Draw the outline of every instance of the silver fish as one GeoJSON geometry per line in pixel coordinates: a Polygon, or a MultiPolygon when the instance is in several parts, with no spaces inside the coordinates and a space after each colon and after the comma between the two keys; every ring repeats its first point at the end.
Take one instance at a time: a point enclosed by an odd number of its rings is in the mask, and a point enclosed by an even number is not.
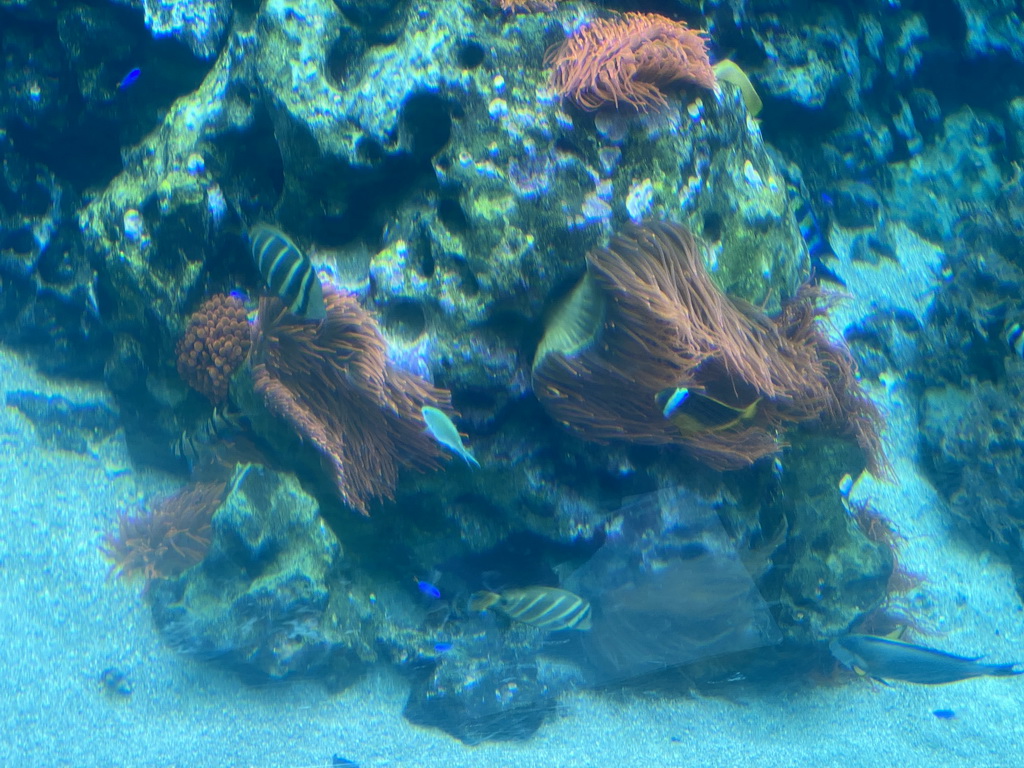
{"type": "Polygon", "coordinates": [[[429,433],[438,443],[448,448],[465,459],[468,464],[475,467],[480,467],[479,463],[462,442],[462,438],[449,416],[439,409],[431,406],[424,406],[420,411],[429,433]]]}
{"type": "Polygon", "coordinates": [[[476,593],[470,598],[469,608],[473,611],[495,610],[515,620],[543,630],[553,631],[574,629],[585,631],[592,628],[591,607],[587,600],[569,591],[551,587],[536,586],[506,590],[500,593],[485,591],[476,593]]]}
{"type": "Polygon", "coordinates": [[[250,233],[253,257],[269,291],[281,299],[296,316],[312,320],[323,320],[326,316],[326,307],[324,302],[322,286],[311,261],[285,234],[268,225],[257,224],[250,233]]]}
{"type": "Polygon", "coordinates": [[[983,676],[1009,676],[1022,674],[1024,669],[1016,669],[1016,664],[979,664],[980,657],[961,657],[935,649],[876,636],[853,634],[834,639],[830,644],[831,653],[845,666],[880,680],[895,680],[919,684],[943,684],[983,676]]]}

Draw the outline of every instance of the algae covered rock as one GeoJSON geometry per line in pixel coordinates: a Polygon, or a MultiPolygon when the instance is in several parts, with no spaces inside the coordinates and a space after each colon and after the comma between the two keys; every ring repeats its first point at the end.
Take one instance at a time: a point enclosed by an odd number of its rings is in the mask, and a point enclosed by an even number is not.
{"type": "MultiPolygon", "coordinates": [[[[560,432],[531,398],[530,367],[546,316],[584,272],[585,254],[630,222],[665,220],[685,224],[702,239],[710,277],[730,295],[776,310],[807,277],[809,261],[782,166],[734,89],[681,89],[664,110],[583,112],[559,98],[550,85],[544,51],[598,11],[584,6],[509,17],[476,3],[199,0],[175,3],[138,0],[116,10],[95,3],[67,8],[39,56],[6,26],[0,33],[15,66],[5,68],[3,101],[20,121],[0,142],[28,146],[29,129],[66,138],[68,93],[85,102],[85,113],[125,128],[103,147],[104,173],[75,178],[84,200],[76,219],[63,287],[88,272],[97,316],[107,334],[105,375],[134,431],[167,452],[182,423],[199,423],[201,408],[174,371],[175,349],[190,314],[209,293],[264,290],[249,253],[246,231],[261,220],[279,226],[320,266],[325,282],[346,273],[390,342],[391,361],[448,390],[482,469],[400,476],[396,503],[373,508],[371,522],[344,519],[328,493],[301,488],[295,478],[255,464],[236,469],[228,497],[215,516],[210,554],[200,566],[150,589],[157,626],[172,645],[202,657],[223,659],[256,680],[316,672],[342,680],[376,657],[409,665],[434,644],[423,628],[426,614],[443,613],[421,604],[409,576],[445,570],[454,594],[482,587],[481,555],[501,551],[514,572],[548,580],[607,532],[610,500],[675,484],[741,485],[682,458],[636,445],[590,446],[560,432]],[[108,63],[89,33],[123,29],[125,41],[145,28],[190,46],[191,67],[144,66],[137,85],[121,89],[131,45],[112,45],[108,63]],[[15,73],[32,67],[62,76],[48,59],[60,56],[77,78],[65,88],[35,90],[15,73]],[[341,536],[364,546],[345,558],[320,509],[341,536]],[[382,549],[401,565],[380,574],[382,549]]],[[[876,602],[886,557],[849,531],[839,501],[794,503],[787,543],[777,546],[782,629],[802,642],[833,636],[876,602]]],[[[898,13],[903,42],[892,42],[865,21],[856,33],[840,37],[832,7],[819,15],[813,37],[832,57],[814,53],[794,33],[773,31],[778,15],[759,14],[754,36],[788,71],[759,73],[768,97],[816,108],[842,91],[842,133],[874,136],[850,152],[852,168],[868,156],[876,163],[892,152],[892,131],[882,122],[856,116],[858,41],[865,40],[873,65],[901,76],[914,71],[917,34],[913,15],[898,13]]],[[[0,262],[27,286],[48,262],[39,234],[57,219],[61,175],[44,165],[11,161],[3,170],[10,193],[35,201],[39,214],[11,213],[0,197],[5,243],[0,262]]],[[[463,665],[448,656],[416,684],[423,700],[449,695],[466,722],[499,712],[467,684],[486,649],[463,665]]],[[[528,663],[512,701],[544,702],[550,691],[528,663]]],[[[265,410],[241,380],[235,390],[252,428],[265,410]]],[[[281,440],[290,468],[301,474],[318,456],[281,440]]],[[[905,141],[916,136],[910,98],[895,99],[905,141]]],[[[515,661],[499,654],[498,670],[486,674],[496,688],[515,661]]],[[[737,519],[758,514],[754,502],[732,511],[737,519]]],[[[708,4],[719,21],[731,15],[724,4],[708,4]]]]}
{"type": "Polygon", "coordinates": [[[155,582],[150,591],[154,621],[165,640],[174,648],[201,658],[221,660],[253,682],[315,672],[334,679],[349,677],[351,664],[343,650],[334,648],[328,639],[329,578],[342,555],[341,545],[320,519],[318,503],[300,488],[295,478],[257,465],[239,465],[232,477],[226,498],[213,517],[210,548],[204,561],[175,580],[155,582]]]}
{"type": "Polygon", "coordinates": [[[767,576],[768,583],[778,589],[778,621],[785,635],[797,643],[811,643],[843,634],[860,619],[882,605],[888,593],[888,585],[895,563],[893,554],[887,545],[870,540],[845,508],[837,484],[840,477],[858,462],[849,445],[830,438],[802,438],[795,441],[787,456],[787,470],[783,483],[785,498],[783,502],[788,528],[784,546],[771,558],[774,571],[767,576]]]}
{"type": "Polygon", "coordinates": [[[1021,426],[1024,421],[1024,362],[1011,360],[1007,379],[1001,383],[972,382],[968,392],[952,386],[930,388],[924,395],[921,427],[924,444],[937,486],[947,499],[954,514],[968,525],[1011,552],[1014,560],[1021,564],[1021,532],[1024,528],[1024,507],[1019,490],[1024,479],[1024,459],[1019,448],[1024,438],[1021,426]]]}

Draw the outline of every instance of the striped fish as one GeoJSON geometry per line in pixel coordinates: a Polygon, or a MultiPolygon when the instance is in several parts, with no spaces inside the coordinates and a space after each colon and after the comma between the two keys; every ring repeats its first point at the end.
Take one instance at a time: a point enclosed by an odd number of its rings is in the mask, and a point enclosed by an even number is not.
{"type": "Polygon", "coordinates": [[[245,428],[242,413],[232,407],[219,407],[214,409],[210,417],[191,432],[183,431],[180,437],[176,439],[172,446],[174,454],[186,460],[190,466],[199,462],[203,455],[209,453],[212,445],[245,428]]]}
{"type": "Polygon", "coordinates": [[[834,273],[823,261],[827,258],[836,258],[836,255],[821,224],[810,203],[803,193],[802,188],[792,183],[787,183],[787,194],[793,207],[794,216],[801,235],[807,247],[816,279],[825,279],[845,287],[845,282],[834,273]]]}
{"type": "Polygon", "coordinates": [[[327,316],[321,285],[311,261],[284,233],[267,225],[259,224],[252,229],[250,235],[253,257],[269,291],[281,299],[296,316],[312,320],[322,320],[327,316]]]}
{"type": "Polygon", "coordinates": [[[469,605],[471,611],[481,611],[492,609],[505,615],[512,619],[547,631],[570,630],[589,630],[592,626],[590,602],[569,591],[551,587],[535,586],[508,590],[498,593],[485,591],[476,593],[471,597],[469,605]]]}
{"type": "Polygon", "coordinates": [[[1024,327],[1021,322],[1014,321],[1006,326],[1005,338],[1007,343],[1018,357],[1024,357],[1024,327]]]}

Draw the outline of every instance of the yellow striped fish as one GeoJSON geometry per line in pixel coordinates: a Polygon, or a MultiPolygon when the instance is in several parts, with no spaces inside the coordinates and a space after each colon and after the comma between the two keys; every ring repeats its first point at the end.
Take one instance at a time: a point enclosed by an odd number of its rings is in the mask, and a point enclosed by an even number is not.
{"type": "Polygon", "coordinates": [[[505,615],[512,619],[547,631],[570,630],[589,630],[592,626],[590,602],[569,591],[552,587],[534,586],[523,588],[506,590],[500,593],[485,591],[475,593],[470,599],[469,605],[470,611],[482,611],[492,609],[505,615]]]}
{"type": "Polygon", "coordinates": [[[311,261],[285,234],[274,228],[264,224],[257,224],[250,233],[253,257],[269,291],[281,299],[296,316],[313,320],[322,320],[327,316],[321,284],[311,261]]]}

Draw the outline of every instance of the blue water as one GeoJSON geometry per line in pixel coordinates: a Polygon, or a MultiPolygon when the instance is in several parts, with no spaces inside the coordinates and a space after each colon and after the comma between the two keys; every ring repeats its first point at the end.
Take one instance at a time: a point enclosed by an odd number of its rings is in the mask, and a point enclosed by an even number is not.
{"type": "Polygon", "coordinates": [[[1020,11],[986,0],[939,3],[654,4],[181,0],[177,3],[0,1],[0,429],[5,510],[0,517],[0,761],[9,766],[452,766],[1021,765],[1022,562],[1024,233],[1024,28],[1020,11]]]}

